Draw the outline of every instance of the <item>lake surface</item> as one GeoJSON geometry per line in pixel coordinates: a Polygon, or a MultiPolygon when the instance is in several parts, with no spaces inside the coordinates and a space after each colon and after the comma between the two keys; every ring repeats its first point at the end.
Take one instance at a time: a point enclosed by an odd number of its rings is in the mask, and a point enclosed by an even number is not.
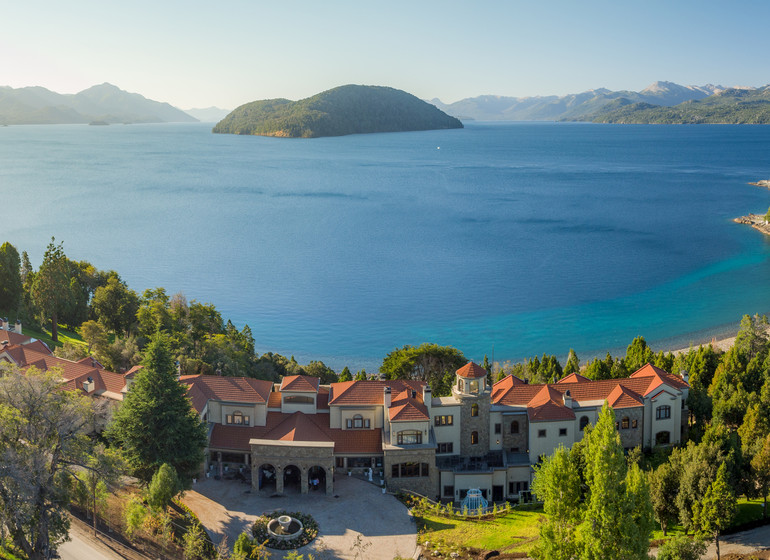
{"type": "Polygon", "coordinates": [[[469,124],[462,130],[366,135],[306,140],[294,140],[210,134],[211,124],[107,126],[21,126],[0,128],[0,181],[5,239],[29,253],[36,268],[52,235],[63,242],[69,258],[88,260],[100,269],[115,269],[138,292],[156,286],[216,305],[226,319],[251,326],[258,350],[293,355],[302,363],[319,358],[339,371],[343,367],[375,369],[392,348],[429,341],[458,347],[471,359],[518,360],[547,352],[563,357],[573,347],[582,359],[623,348],[640,334],[655,348],[682,346],[733,330],[743,314],[769,311],[770,241],[753,229],[731,222],[735,216],[768,211],[770,191],[745,183],[770,176],[770,126],[667,126],[530,123],[469,124]]]}

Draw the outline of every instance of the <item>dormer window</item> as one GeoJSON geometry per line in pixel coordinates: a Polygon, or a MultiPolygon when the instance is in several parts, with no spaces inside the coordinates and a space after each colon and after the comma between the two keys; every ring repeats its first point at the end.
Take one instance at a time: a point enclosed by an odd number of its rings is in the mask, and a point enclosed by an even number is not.
{"type": "Polygon", "coordinates": [[[397,445],[414,444],[418,444],[422,443],[422,432],[414,430],[406,430],[397,433],[397,445]]]}
{"type": "Polygon", "coordinates": [[[347,429],[370,429],[370,419],[364,418],[360,414],[356,414],[352,418],[348,418],[346,423],[347,429]]]}
{"type": "Polygon", "coordinates": [[[250,416],[244,416],[241,411],[235,411],[231,414],[226,415],[226,423],[234,425],[248,425],[250,421],[250,416]]]}

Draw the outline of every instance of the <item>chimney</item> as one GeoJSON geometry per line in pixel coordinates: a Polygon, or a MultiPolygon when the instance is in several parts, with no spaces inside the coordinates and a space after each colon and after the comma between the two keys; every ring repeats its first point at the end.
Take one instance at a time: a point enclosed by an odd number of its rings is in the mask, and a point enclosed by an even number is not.
{"type": "Polygon", "coordinates": [[[89,376],[85,382],[83,382],[83,389],[86,393],[90,393],[94,390],[95,386],[95,384],[93,378],[89,376]]]}
{"type": "Polygon", "coordinates": [[[389,423],[389,409],[391,406],[391,387],[385,386],[383,390],[383,417],[382,422],[383,432],[390,432],[389,423]]]}
{"type": "Polygon", "coordinates": [[[415,390],[411,390],[411,397],[412,399],[416,399],[416,392],[415,390]]]}
{"type": "Polygon", "coordinates": [[[563,394],[563,398],[564,406],[568,408],[572,408],[572,399],[571,394],[569,389],[563,394]]]}
{"type": "Polygon", "coordinates": [[[7,318],[3,317],[4,318],[0,319],[0,327],[5,330],[9,330],[9,323],[7,318]]]}
{"type": "Polygon", "coordinates": [[[683,369],[681,371],[680,369],[680,374],[684,382],[689,384],[689,375],[687,371],[683,369]]]}
{"type": "MultiPolygon", "coordinates": [[[[17,319],[15,324],[14,331],[18,334],[23,334],[22,331],[22,324],[20,320],[18,319],[17,319]]],[[[7,329],[7,325],[6,323],[6,327],[7,329]]]]}
{"type": "Polygon", "coordinates": [[[429,417],[431,416],[432,395],[430,386],[426,384],[423,386],[423,390],[422,394],[423,402],[427,408],[429,417]]]}
{"type": "Polygon", "coordinates": [[[384,388],[384,401],[383,399],[384,408],[386,409],[390,408],[391,404],[391,387],[387,386],[385,387],[384,388]]]}

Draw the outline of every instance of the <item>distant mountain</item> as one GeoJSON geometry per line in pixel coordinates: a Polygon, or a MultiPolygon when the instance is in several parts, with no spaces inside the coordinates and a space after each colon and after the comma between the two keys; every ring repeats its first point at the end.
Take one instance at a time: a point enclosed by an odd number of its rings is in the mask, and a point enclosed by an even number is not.
{"type": "Polygon", "coordinates": [[[381,132],[394,132],[459,128],[463,126],[459,120],[446,114],[435,107],[406,92],[392,88],[377,86],[345,85],[318,94],[312,97],[295,102],[284,99],[261,100],[246,104],[236,109],[214,127],[213,132],[224,133],[307,138],[381,132]]]}
{"type": "Polygon", "coordinates": [[[736,88],[725,89],[697,100],[691,100],[669,107],[658,106],[647,103],[635,103],[625,99],[619,99],[603,107],[588,119],[594,122],[603,123],[674,124],[699,124],[703,123],[722,124],[770,124],[770,85],[758,89],[736,88]]]}
{"type": "Polygon", "coordinates": [[[543,96],[518,98],[486,95],[466,99],[450,104],[445,104],[436,98],[430,102],[450,115],[477,120],[507,121],[546,120],[550,121],[567,120],[584,120],[614,101],[624,99],[632,103],[644,103],[661,106],[674,106],[686,101],[699,100],[720,92],[727,88],[710,84],[703,86],[683,86],[671,82],[657,81],[639,92],[627,91],[613,91],[603,88],[591,90],[582,93],[563,96],[543,96]]]}
{"type": "Polygon", "coordinates": [[[109,123],[196,122],[195,118],[169,104],[150,100],[138,94],[124,91],[111,84],[105,83],[87,89],[76,94],[60,94],[41,87],[28,87],[20,88],[0,87],[0,124],[75,124],[102,121],[109,123]]]}
{"type": "Polygon", "coordinates": [[[202,122],[219,122],[232,111],[212,106],[207,108],[196,108],[184,110],[187,114],[192,116],[202,122]]]}

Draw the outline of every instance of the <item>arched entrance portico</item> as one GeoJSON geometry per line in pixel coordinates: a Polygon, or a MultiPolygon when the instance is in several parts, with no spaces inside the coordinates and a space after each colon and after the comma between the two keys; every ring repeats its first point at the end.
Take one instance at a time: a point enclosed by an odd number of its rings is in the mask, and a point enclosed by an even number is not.
{"type": "Polygon", "coordinates": [[[300,493],[302,490],[302,472],[300,468],[292,464],[293,465],[288,465],[283,468],[283,492],[295,492],[300,493]]]}
{"type": "MultiPolygon", "coordinates": [[[[275,492],[278,494],[287,493],[291,494],[298,493],[306,494],[311,491],[311,480],[318,480],[317,485],[312,486],[328,495],[332,495],[334,491],[333,479],[334,465],[334,442],[296,441],[275,441],[255,438],[249,441],[252,448],[252,459],[251,464],[253,469],[252,484],[254,489],[258,488],[257,484],[260,479],[260,473],[271,472],[268,467],[274,467],[275,492]]],[[[263,475],[262,484],[271,480],[269,475],[266,480],[263,475]]]]}
{"type": "Polygon", "coordinates": [[[308,482],[310,490],[314,491],[321,490],[326,490],[326,471],[322,466],[314,465],[308,471],[308,482]]]}
{"type": "Polygon", "coordinates": [[[258,489],[271,489],[275,491],[277,486],[276,471],[275,467],[271,464],[264,463],[258,468],[257,479],[258,489]]]}

